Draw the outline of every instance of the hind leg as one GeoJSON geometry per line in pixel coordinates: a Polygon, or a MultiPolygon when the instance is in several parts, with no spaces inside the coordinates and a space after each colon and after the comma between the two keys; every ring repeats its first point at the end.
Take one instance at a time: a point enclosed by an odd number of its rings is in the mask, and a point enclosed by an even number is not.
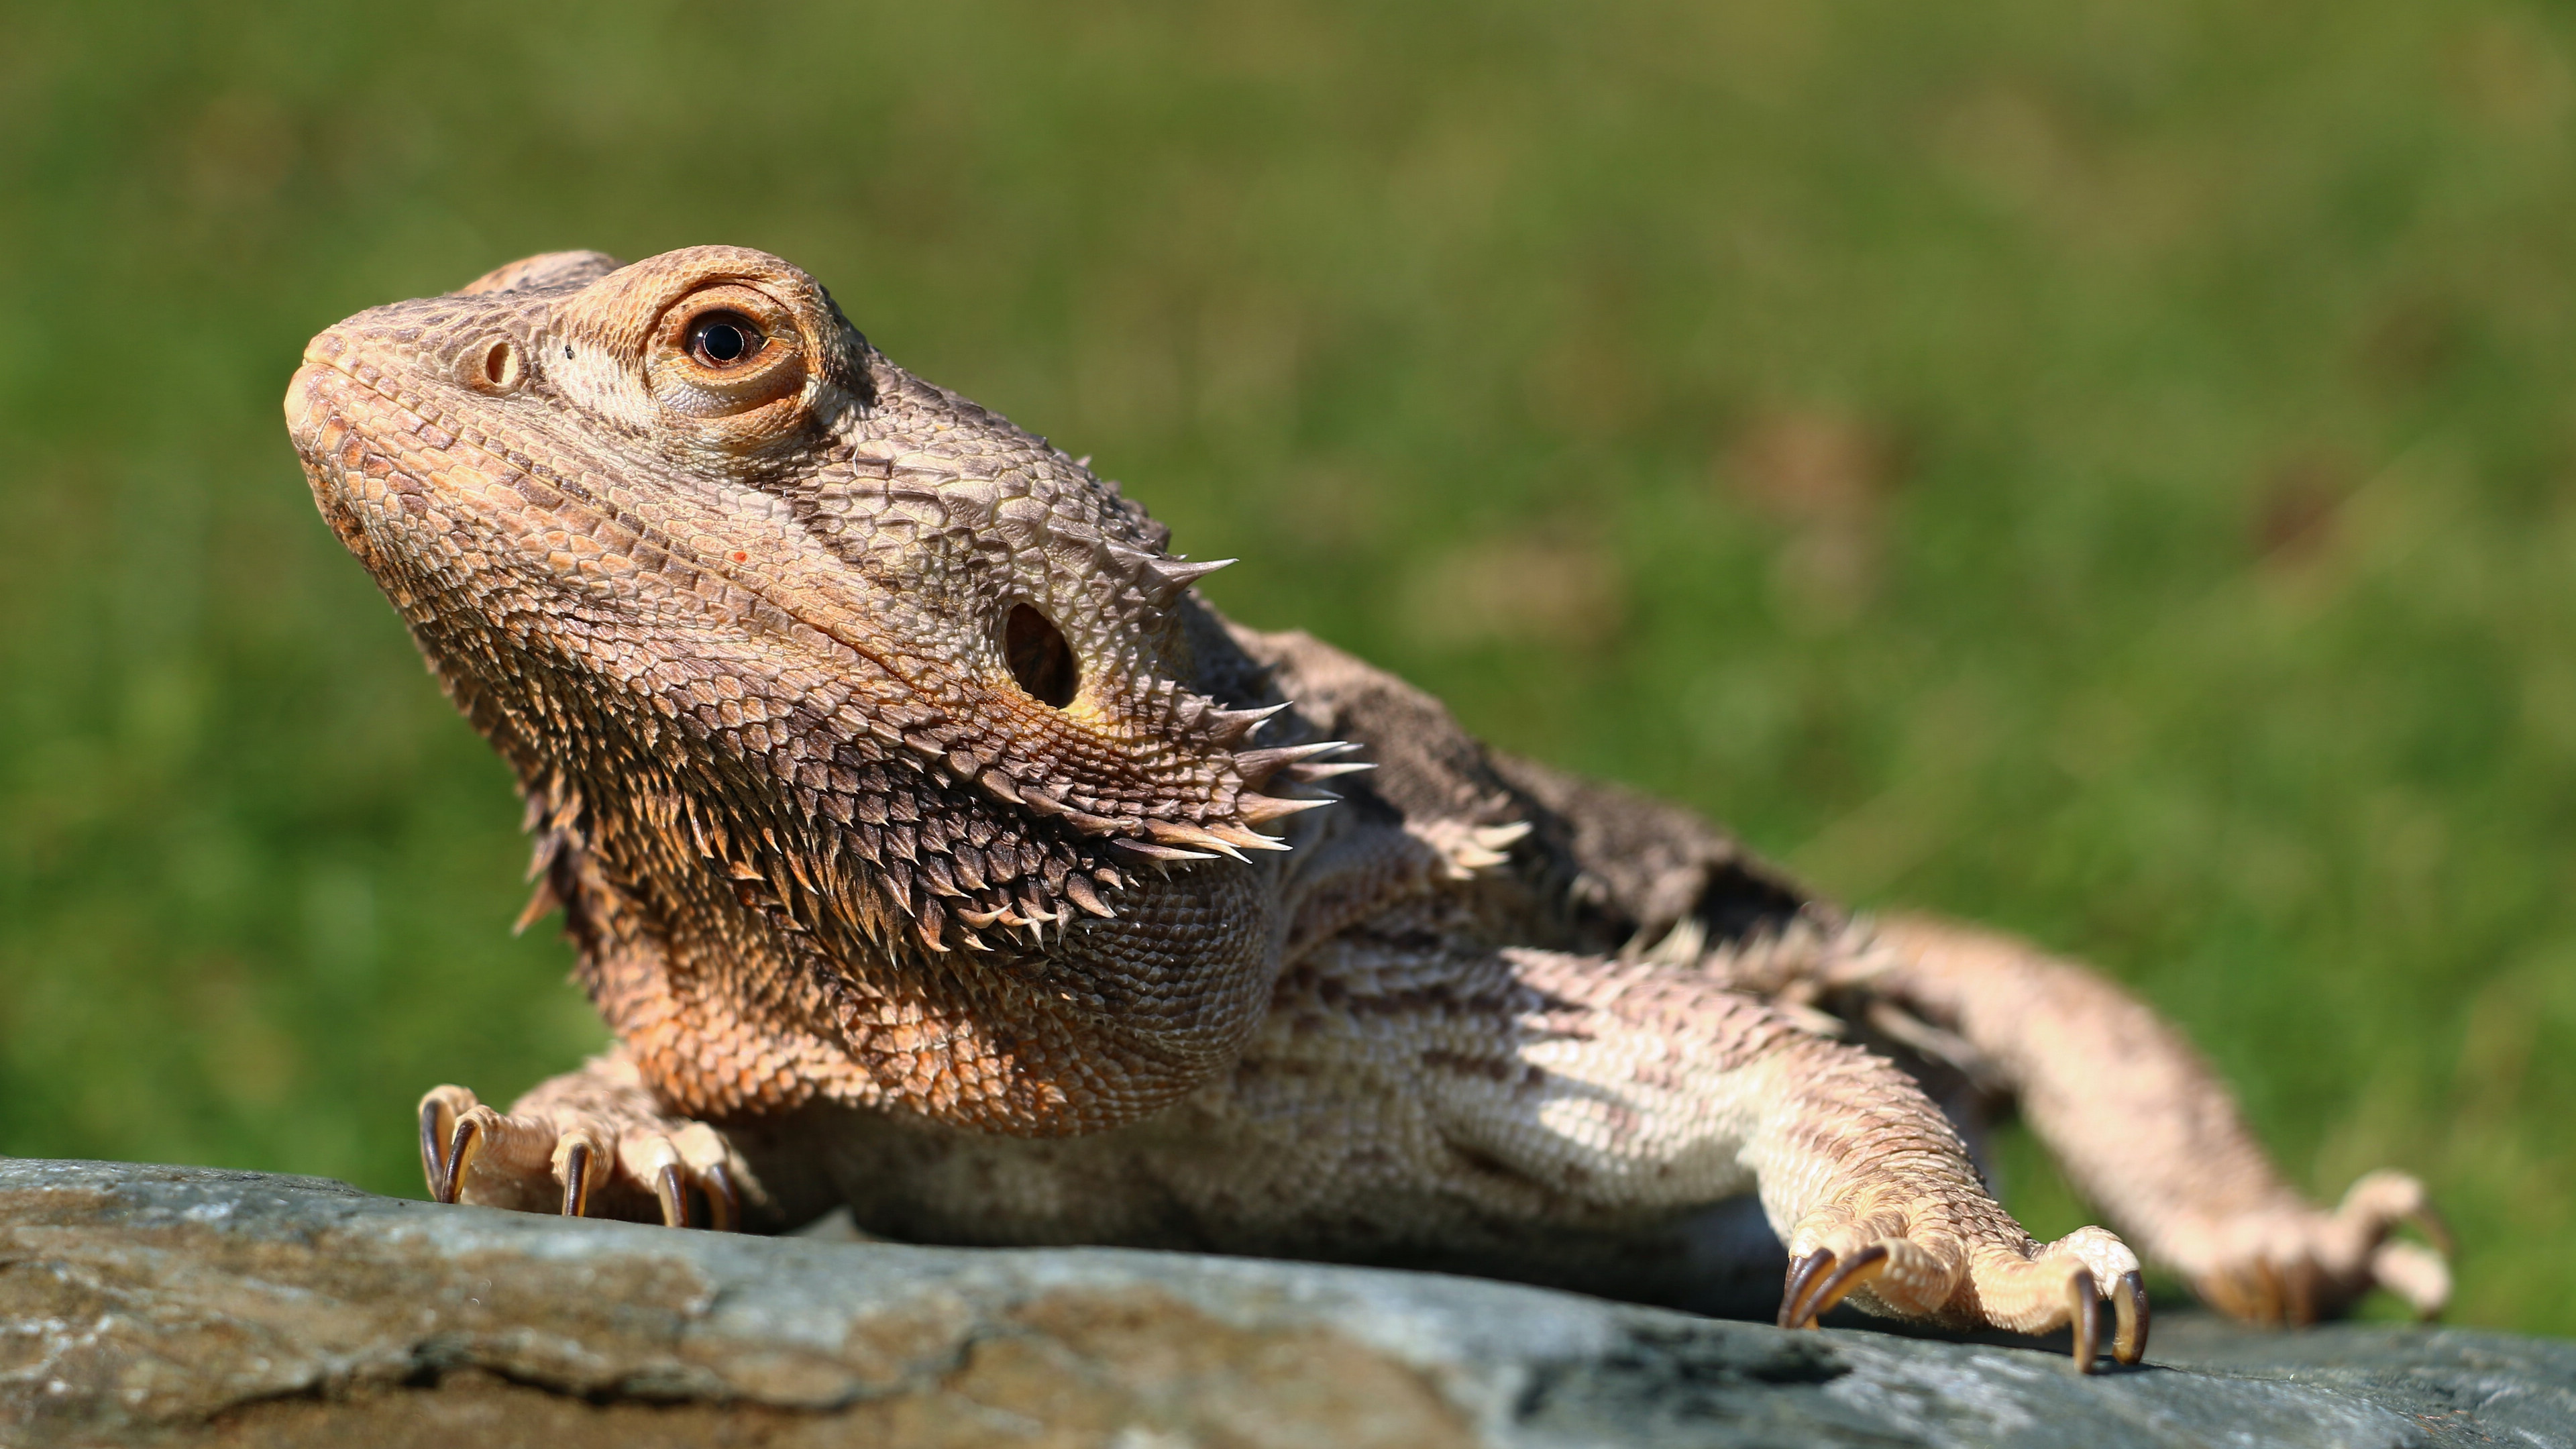
{"type": "Polygon", "coordinates": [[[2179,1268],[2203,1300],[2235,1317],[2268,1323],[2304,1323],[2342,1313],[2374,1286],[2386,1287],[2429,1317],[2447,1301],[2450,1277],[2442,1253],[2390,1235],[2401,1224],[2414,1223],[2439,1244],[2444,1238],[2419,1182],[2399,1172],[2374,1172],[2357,1181],[2333,1211],[2313,1207],[2280,1175],[2251,1133],[2226,1088],[2191,1045],[2143,1004],[2099,975],[2004,936],[1921,917],[1880,921],[1875,950],[1860,960],[1848,983],[1865,988],[1858,1012],[1874,1026],[2015,1096],[2026,1119],[2078,1187],[2147,1258],[2179,1268]]]}

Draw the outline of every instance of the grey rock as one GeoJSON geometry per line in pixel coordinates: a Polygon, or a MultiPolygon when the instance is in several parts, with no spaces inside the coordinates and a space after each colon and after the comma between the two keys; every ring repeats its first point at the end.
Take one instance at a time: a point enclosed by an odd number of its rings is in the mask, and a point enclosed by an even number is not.
{"type": "Polygon", "coordinates": [[[1839,1330],[1800,1334],[1443,1275],[1103,1249],[981,1250],[726,1236],[383,1199],[325,1180],[203,1169],[0,1159],[0,1445],[547,1445],[1102,1446],[1107,1449],[1243,1446],[1764,1446],[2576,1445],[2576,1344],[2466,1331],[2362,1325],[2266,1336],[2187,1317],[2158,1325],[2149,1367],[2080,1378],[2048,1350],[1839,1330]]]}

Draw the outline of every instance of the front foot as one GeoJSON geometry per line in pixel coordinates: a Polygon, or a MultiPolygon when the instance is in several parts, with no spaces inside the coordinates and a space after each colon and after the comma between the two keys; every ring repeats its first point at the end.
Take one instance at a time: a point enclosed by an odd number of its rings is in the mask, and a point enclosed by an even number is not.
{"type": "Polygon", "coordinates": [[[418,1111],[423,1168],[433,1200],[575,1216],[595,1216],[733,1231],[763,1198],[756,1180],[724,1136],[703,1122],[659,1116],[639,1087],[616,1081],[612,1063],[594,1063],[591,1070],[542,1084],[505,1114],[479,1102],[466,1087],[443,1085],[424,1095],[418,1111]]]}
{"type": "Polygon", "coordinates": [[[2055,1243],[2039,1246],[2017,1230],[1988,1232],[1989,1241],[1973,1242],[1948,1224],[1859,1220],[1829,1209],[1810,1216],[1791,1236],[1791,1257],[1777,1322],[1783,1328],[1806,1328],[1846,1297],[1866,1311],[1963,1327],[1992,1327],[2033,1336],[2072,1326],[2074,1366],[2079,1373],[2093,1373],[2101,1355],[2104,1299],[2112,1314],[2110,1353],[2123,1366],[2142,1360],[2150,1327],[2149,1305],[2136,1256],[2114,1235],[2097,1227],[2084,1228],[2055,1243]]]}

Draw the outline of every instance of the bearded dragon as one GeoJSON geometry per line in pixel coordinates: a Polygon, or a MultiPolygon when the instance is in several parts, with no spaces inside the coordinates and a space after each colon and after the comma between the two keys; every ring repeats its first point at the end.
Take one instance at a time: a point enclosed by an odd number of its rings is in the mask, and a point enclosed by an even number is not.
{"type": "Polygon", "coordinates": [[[867,1232],[940,1243],[1132,1245],[1456,1269],[1686,1307],[1770,1306],[1793,1329],[1843,1302],[1879,1315],[2036,1335],[2070,1326],[2079,1367],[2144,1353],[2149,1310],[2132,1241],[2231,1314],[2292,1323],[2339,1311],[2376,1284],[2431,1312],[2449,1291],[2444,1258],[2391,1229],[2431,1215],[2415,1178],[2371,1173],[2330,1212],[2310,1206],[2270,1164],[2213,1072],[2175,1031],[2107,979],[2013,939],[1931,920],[1862,918],[1813,896],[1690,812],[1485,748],[1428,695],[1304,634],[1251,631],[1212,609],[1164,527],[1080,460],[880,356],[807,273],[760,251],[708,245],[625,266],[594,252],[529,257],[446,295],[366,310],[314,337],[286,397],[287,421],[321,514],[401,613],[452,701],[516,771],[535,843],[530,921],[558,907],[615,1048],[500,1111],[449,1084],[421,1101],[421,1156],[437,1200],[712,1227],[786,1229],[844,1203],[867,1232]],[[1994,1200],[1975,1156],[1985,1110],[2012,1101],[2111,1222],[2039,1244],[1994,1200]]]}

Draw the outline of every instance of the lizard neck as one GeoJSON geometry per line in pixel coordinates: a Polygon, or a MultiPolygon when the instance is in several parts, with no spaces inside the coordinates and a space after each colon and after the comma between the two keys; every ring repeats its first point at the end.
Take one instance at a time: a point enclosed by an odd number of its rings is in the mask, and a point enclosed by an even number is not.
{"type": "MultiPolygon", "coordinates": [[[[1266,1008],[1281,956],[1276,857],[1127,869],[1104,917],[1065,912],[1036,930],[949,929],[944,950],[927,944],[915,917],[1044,843],[1019,838],[1028,820],[907,775],[919,768],[898,751],[858,767],[859,801],[845,821],[772,758],[744,758],[640,703],[548,685],[565,671],[540,650],[448,683],[452,694],[519,773],[542,886],[532,911],[558,901],[581,960],[576,974],[659,1096],[688,1113],[716,1118],[781,1109],[816,1096],[979,1130],[1038,1136],[1099,1130],[1149,1115],[1231,1066],[1266,1008]],[[912,882],[912,900],[889,888],[890,867],[912,882]]],[[[1206,644],[1201,677],[1230,697],[1262,677],[1212,618],[1195,634],[1206,644]]],[[[423,639],[433,660],[453,657],[457,641],[423,639]]],[[[454,613],[432,609],[419,622],[434,631],[454,613]]]]}

